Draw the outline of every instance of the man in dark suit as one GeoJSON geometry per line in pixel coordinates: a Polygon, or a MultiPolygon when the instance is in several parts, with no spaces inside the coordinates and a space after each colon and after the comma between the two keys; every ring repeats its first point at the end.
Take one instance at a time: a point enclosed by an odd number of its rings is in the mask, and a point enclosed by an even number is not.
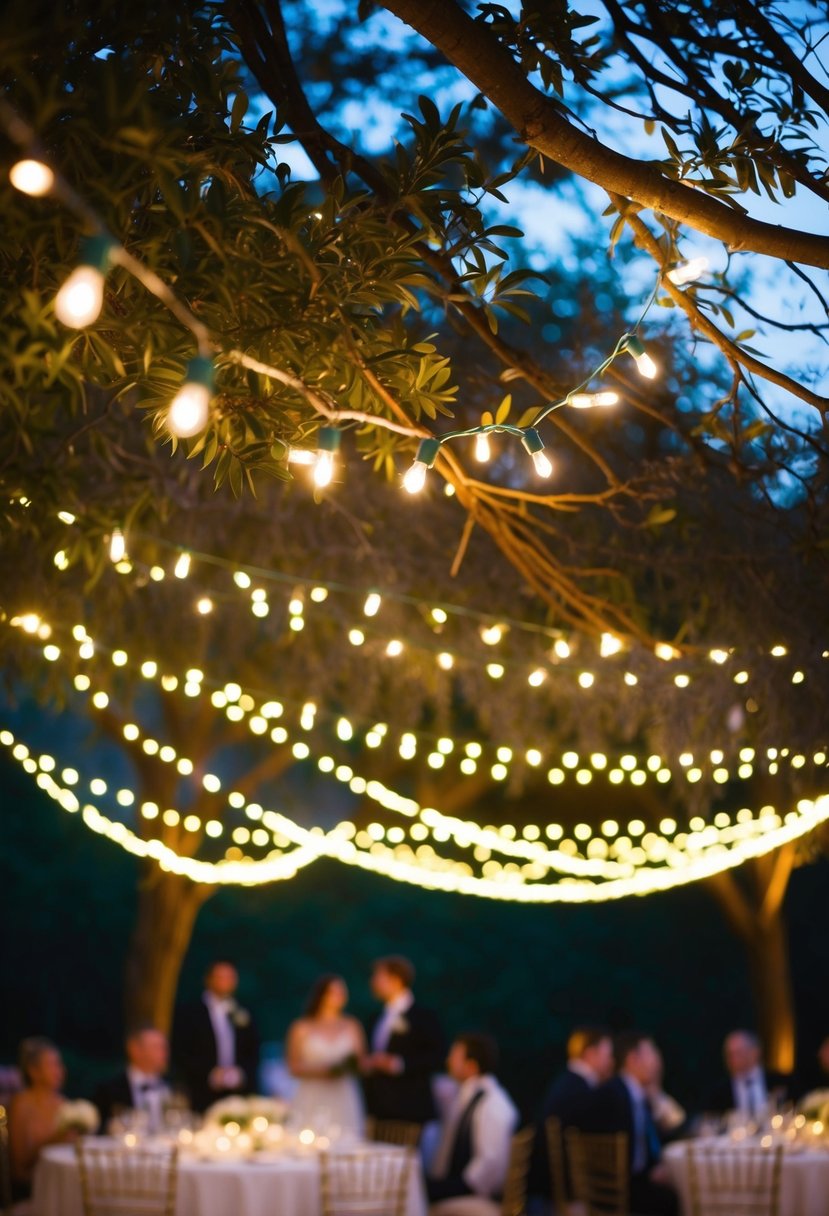
{"type": "MultiPolygon", "coordinates": [[[[614,1068],[613,1042],[609,1032],[601,1027],[582,1026],[572,1030],[567,1043],[567,1067],[554,1080],[545,1095],[539,1115],[536,1140],[531,1168],[530,1183],[532,1193],[546,1196],[550,1194],[551,1177],[546,1127],[546,1119],[556,1117],[561,1123],[562,1132],[569,1127],[585,1129],[590,1126],[591,1103],[597,1088],[612,1076],[614,1068]]],[[[569,1181],[564,1182],[569,1193],[569,1181]]]]}
{"type": "Polygon", "coordinates": [[[706,1112],[721,1114],[734,1110],[751,1120],[760,1120],[770,1102],[788,1098],[791,1078],[763,1069],[761,1046],[758,1037],[747,1030],[735,1030],[726,1037],[723,1047],[723,1056],[728,1075],[711,1093],[706,1103],[706,1112]]]}
{"type": "Polygon", "coordinates": [[[431,1077],[442,1068],[445,1054],[444,1037],[437,1016],[416,1002],[412,990],[415,973],[411,962],[399,956],[389,956],[374,963],[371,979],[372,992],[385,1006],[368,1031],[371,1051],[364,1064],[364,1087],[368,1113],[375,1118],[402,1120],[422,1124],[433,1118],[435,1113],[431,1087],[431,1077]]]}
{"type": "Polygon", "coordinates": [[[104,1131],[111,1119],[121,1111],[129,1109],[142,1110],[147,1113],[150,1132],[160,1131],[163,1123],[163,1106],[170,1096],[170,1090],[163,1079],[168,1067],[169,1051],[167,1037],[161,1032],[148,1024],[132,1029],[127,1036],[125,1044],[127,1063],[123,1071],[97,1087],[94,1097],[94,1102],[100,1113],[104,1131]]]}
{"type": "Polygon", "coordinates": [[[647,1097],[647,1091],[659,1079],[662,1058],[650,1036],[635,1032],[628,1032],[618,1038],[616,1045],[617,1076],[598,1089],[593,1099],[591,1121],[593,1130],[601,1132],[624,1132],[628,1136],[630,1172],[630,1208],[640,1216],[677,1216],[679,1209],[677,1193],[670,1184],[669,1174],[661,1161],[661,1143],[647,1097]]]}
{"type": "Polygon", "coordinates": [[[259,1058],[259,1040],[256,1027],[248,1011],[240,1006],[235,998],[239,974],[233,964],[220,959],[211,965],[205,977],[205,989],[200,1000],[179,1010],[175,1023],[173,1041],[173,1056],[175,1068],[187,1089],[193,1110],[203,1111],[214,1102],[232,1094],[249,1094],[256,1090],[259,1058]]]}

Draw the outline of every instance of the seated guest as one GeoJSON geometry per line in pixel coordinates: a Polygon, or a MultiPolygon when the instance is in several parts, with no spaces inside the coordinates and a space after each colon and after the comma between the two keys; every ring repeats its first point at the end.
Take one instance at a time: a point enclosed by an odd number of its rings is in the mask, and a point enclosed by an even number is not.
{"type": "Polygon", "coordinates": [[[451,1047],[447,1061],[448,1071],[459,1087],[442,1125],[440,1142],[433,1161],[427,1188],[430,1201],[434,1202],[472,1195],[488,1199],[501,1195],[509,1163],[511,1137],[517,1122],[517,1109],[494,1076],[498,1054],[494,1040],[488,1035],[468,1033],[457,1037],[451,1047]]]}
{"type": "MultiPolygon", "coordinates": [[[[599,1027],[581,1026],[572,1031],[567,1043],[567,1067],[552,1082],[543,1100],[538,1125],[530,1178],[530,1188],[533,1194],[546,1195],[550,1194],[550,1168],[547,1139],[546,1120],[551,1117],[559,1119],[563,1130],[569,1127],[585,1129],[589,1127],[591,1102],[598,1086],[610,1078],[614,1071],[613,1041],[608,1031],[599,1027]]],[[[569,1183],[565,1182],[565,1187],[569,1192],[569,1183]]]]}
{"type": "Polygon", "coordinates": [[[706,1105],[706,1111],[720,1114],[734,1110],[753,1120],[761,1117],[771,1101],[776,1101],[786,1096],[788,1078],[765,1070],[762,1064],[761,1046],[757,1036],[745,1030],[735,1030],[726,1037],[723,1048],[724,1060],[728,1076],[711,1094],[706,1105]]]}
{"type": "Polygon", "coordinates": [[[659,1076],[661,1059],[653,1040],[649,1036],[636,1032],[628,1032],[618,1038],[616,1045],[617,1075],[596,1091],[591,1119],[594,1130],[602,1132],[624,1132],[628,1136],[630,1175],[630,1208],[640,1216],[677,1216],[679,1209],[677,1193],[670,1184],[669,1175],[661,1160],[661,1143],[647,1097],[647,1090],[659,1076]]]}
{"type": "Polygon", "coordinates": [[[163,1106],[170,1097],[170,1090],[163,1079],[168,1067],[169,1055],[168,1040],[162,1032],[148,1024],[132,1029],[125,1040],[126,1066],[124,1070],[98,1087],[95,1096],[95,1104],[100,1112],[104,1127],[122,1111],[130,1109],[144,1111],[148,1116],[148,1130],[153,1134],[163,1127],[163,1106]]]}
{"type": "Polygon", "coordinates": [[[817,1083],[806,1092],[802,1092],[797,1104],[798,1110],[817,1118],[825,1106],[829,1105],[829,1037],[823,1039],[816,1054],[818,1069],[817,1083]]]}
{"type": "Polygon", "coordinates": [[[211,965],[205,976],[205,989],[200,1000],[179,1010],[175,1022],[173,1041],[173,1064],[187,1089],[193,1110],[202,1111],[219,1099],[234,1094],[250,1094],[256,1091],[259,1060],[259,1039],[256,1027],[248,1011],[240,1006],[235,998],[239,977],[235,965],[220,959],[211,965]]]}
{"type": "Polygon", "coordinates": [[[651,1084],[646,1087],[649,1105],[663,1144],[688,1134],[689,1127],[687,1112],[673,1097],[663,1090],[663,1061],[661,1052],[656,1048],[659,1061],[657,1071],[651,1084]]]}
{"type": "Polygon", "coordinates": [[[9,1111],[9,1163],[14,1199],[24,1199],[30,1194],[33,1171],[41,1149],[48,1145],[64,1142],[75,1138],[78,1132],[60,1128],[60,1112],[65,1100],[61,1091],[66,1074],[61,1055],[56,1046],[47,1038],[33,1037],[22,1041],[20,1048],[20,1070],[26,1087],[12,1096],[9,1111]]]}

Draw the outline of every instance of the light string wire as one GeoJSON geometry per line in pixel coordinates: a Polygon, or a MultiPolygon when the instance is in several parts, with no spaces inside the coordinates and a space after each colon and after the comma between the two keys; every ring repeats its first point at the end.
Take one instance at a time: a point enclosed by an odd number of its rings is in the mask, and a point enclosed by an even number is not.
{"type": "MultiPolygon", "coordinates": [[[[203,432],[209,421],[209,399],[213,389],[212,357],[216,355],[269,378],[298,393],[322,420],[335,424],[354,422],[376,426],[421,442],[413,465],[404,478],[404,487],[413,493],[422,488],[424,470],[432,466],[443,445],[457,439],[501,432],[520,438],[541,476],[548,476],[552,469],[536,427],[554,411],[575,401],[583,389],[599,376],[623,353],[633,355],[641,374],[651,379],[658,371],[637,335],[656,298],[663,275],[677,272],[660,268],[654,288],[634,326],[621,336],[612,352],[564,397],[539,409],[533,426],[521,427],[495,422],[451,431],[434,437],[425,427],[398,423],[379,414],[338,409],[326,394],[313,388],[297,376],[234,348],[225,350],[165,281],[120,244],[108,231],[103,219],[46,158],[33,129],[5,100],[0,100],[0,124],[10,139],[31,158],[12,167],[11,179],[16,188],[35,197],[51,195],[71,212],[106,245],[91,262],[101,280],[108,264],[116,264],[128,272],[194,336],[199,357],[185,373],[184,387],[168,411],[168,429],[184,438],[203,432]],[[35,185],[24,170],[27,166],[35,166],[35,185]]],[[[317,454],[318,485],[330,481],[331,460],[339,444],[339,436],[326,436],[324,426],[320,431],[320,448],[317,454]]],[[[96,319],[100,306],[84,320],[61,319],[80,328],[96,319]]],[[[585,400],[582,405],[599,403],[585,400]]]]}
{"type": "MultiPolygon", "coordinates": [[[[90,662],[96,654],[107,656],[116,668],[129,668],[144,678],[158,679],[165,693],[181,687],[187,697],[201,695],[205,688],[213,689],[211,700],[216,709],[225,710],[233,722],[247,719],[253,733],[265,734],[271,717],[281,717],[286,704],[298,713],[301,729],[307,733],[316,729],[321,718],[345,744],[355,735],[355,722],[364,735],[364,744],[373,750],[382,749],[390,739],[387,723],[346,715],[333,708],[320,707],[313,701],[286,697],[279,691],[215,679],[193,668],[183,677],[161,671],[156,660],[133,660],[123,649],[113,649],[92,638],[84,626],[74,626],[72,633],[82,662],[90,662]],[[249,709],[243,712],[242,703],[249,703],[249,709]],[[234,696],[226,693],[233,686],[234,696]]],[[[754,747],[740,746],[736,773],[725,767],[726,748],[712,749],[706,759],[685,750],[673,764],[657,753],[644,760],[628,751],[613,757],[599,751],[584,757],[570,749],[552,758],[544,748],[528,746],[520,759],[532,769],[551,763],[546,777],[551,785],[559,785],[571,778],[586,786],[597,772],[605,772],[613,785],[628,780],[637,787],[651,778],[662,784],[675,780],[678,768],[692,785],[703,777],[703,766],[711,762],[713,780],[719,785],[751,778],[759,758],[754,747]]],[[[495,782],[506,780],[516,756],[512,749],[493,743],[421,730],[405,730],[400,738],[399,755],[404,760],[414,760],[418,750],[430,745],[427,762],[432,769],[442,768],[452,753],[459,758],[460,771],[466,776],[474,775],[484,751],[493,753],[491,775],[495,782]]],[[[774,776],[786,758],[793,769],[802,769],[807,759],[804,754],[784,746],[767,749],[767,771],[774,776]]],[[[36,645],[45,638],[32,630],[34,619],[25,622],[13,617],[8,625],[20,629],[36,645]]],[[[44,656],[50,663],[60,658],[60,648],[51,642],[43,647],[44,656]]],[[[38,628],[49,637],[62,632],[38,617],[38,628]]],[[[827,751],[818,749],[811,759],[818,768],[827,765],[827,751]]],[[[75,689],[86,692],[89,676],[75,676],[75,689]]],[[[273,742],[286,742],[273,734],[285,731],[281,725],[270,730],[273,742]]],[[[64,644],[70,643],[67,631],[64,644]]]]}
{"type": "MultiPolygon", "coordinates": [[[[501,613],[495,614],[455,603],[382,588],[375,582],[360,586],[328,578],[317,578],[231,560],[141,529],[131,529],[129,539],[117,528],[109,540],[117,542],[124,552],[112,563],[120,574],[128,574],[136,567],[157,582],[167,576],[167,571],[128,552],[128,541],[142,541],[166,550],[187,561],[186,574],[175,573],[181,579],[191,577],[191,561],[230,572],[236,590],[245,592],[253,581],[268,582],[312,591],[320,589],[367,600],[376,596],[377,610],[384,600],[415,607],[432,615],[432,626],[445,623],[435,619],[435,613],[478,621],[500,632],[495,645],[508,630],[516,630],[547,639],[555,646],[564,646],[567,652],[556,653],[555,668],[567,669],[572,639],[583,640],[583,635],[501,613]]],[[[684,646],[680,649],[669,643],[657,643],[653,653],[662,662],[682,658],[691,661],[704,657],[720,666],[741,653],[740,646],[716,647],[684,646]]],[[[596,657],[605,660],[627,652],[630,648],[621,637],[605,631],[596,657]]],[[[789,646],[778,643],[768,648],[768,655],[778,659],[789,655],[789,646]]],[[[61,572],[69,568],[65,550],[55,553],[54,563],[61,572]]],[[[60,511],[57,517],[68,526],[75,525],[77,513],[60,511]]],[[[408,643],[412,649],[441,654],[445,648],[408,643]]],[[[678,687],[688,687],[692,677],[682,673],[673,679],[678,687]]],[[[797,668],[792,674],[792,682],[797,684],[805,682],[806,673],[797,668]]],[[[744,685],[750,678],[747,672],[738,672],[733,680],[744,685]]],[[[377,615],[364,610],[359,624],[366,629],[366,617],[377,615]]],[[[210,595],[229,596],[220,589],[208,588],[210,595]]],[[[627,671],[624,679],[631,685],[639,681],[627,671]]],[[[820,657],[829,659],[829,649],[823,649],[820,657]]],[[[475,663],[468,655],[457,655],[468,662],[475,663]]],[[[575,670],[580,664],[569,664],[575,670]]]]}
{"type": "MultiPolygon", "coordinates": [[[[630,833],[642,836],[642,845],[633,845],[625,835],[608,845],[597,837],[586,846],[587,857],[579,856],[575,841],[565,841],[557,850],[536,842],[540,829],[533,828],[534,838],[517,840],[503,828],[481,826],[419,805],[415,800],[403,798],[380,783],[357,776],[349,765],[338,765],[329,757],[320,757],[316,763],[322,772],[331,773],[355,793],[367,795],[385,809],[420,819],[418,839],[424,839],[424,830],[436,842],[451,840],[461,848],[475,847],[477,860],[484,850],[484,872],[496,864],[489,860],[492,848],[503,855],[524,860],[523,872],[533,879],[541,878],[552,869],[559,874],[587,874],[609,879],[651,863],[666,864],[674,868],[688,864],[688,855],[693,859],[779,825],[772,807],[764,807],[756,820],[747,809],[737,813],[737,822],[732,824],[728,815],[716,815],[714,825],[692,820],[690,833],[679,833],[673,841],[646,829],[642,822],[628,824],[630,833]],[[607,851],[617,851],[618,861],[607,860],[607,851]],[[572,846],[572,851],[565,851],[565,844],[572,846]]],[[[176,750],[145,737],[143,751],[167,763],[177,759],[176,750]]],[[[387,830],[376,824],[380,834],[358,833],[353,823],[341,824],[337,830],[366,837],[369,853],[384,849],[379,842],[387,830]]],[[[211,773],[202,778],[205,788],[216,794],[222,787],[220,779],[211,773]]],[[[194,762],[178,757],[177,768],[183,776],[193,774],[194,762]]],[[[134,742],[140,739],[140,729],[133,724],[124,726],[124,737],[134,742]]],[[[90,693],[95,708],[106,709],[108,697],[101,692],[90,693]]],[[[308,759],[311,750],[305,743],[293,745],[296,759],[308,759]]],[[[230,791],[227,802],[235,808],[245,806],[245,796],[230,791]]],[[[196,830],[203,825],[197,816],[191,815],[184,818],[186,830],[196,830]],[[187,828],[188,822],[195,820],[195,827],[187,828]]],[[[251,818],[263,816],[258,804],[247,803],[246,812],[251,818]]],[[[548,825],[546,834],[551,837],[563,834],[559,825],[548,825]]],[[[279,726],[280,744],[288,741],[288,732],[279,726]]],[[[212,821],[218,832],[210,832],[211,823],[207,825],[208,834],[221,834],[222,824],[212,821]]],[[[178,812],[167,810],[164,817],[172,815],[176,824],[181,818],[178,812]]],[[[618,825],[603,825],[603,832],[618,831],[618,825]]],[[[403,839],[401,829],[391,828],[391,832],[403,839]]],[[[578,839],[580,828],[588,825],[576,825],[574,832],[578,839]]],[[[166,693],[175,689],[161,684],[166,693]]],[[[153,816],[159,812],[153,804],[153,816]]],[[[671,831],[677,827],[671,820],[671,831]]]]}
{"type": "MultiPolygon", "coordinates": [[[[459,873],[457,863],[438,858],[430,859],[430,863],[403,861],[377,842],[370,852],[358,849],[339,826],[326,834],[321,828],[305,829],[278,813],[262,812],[270,827],[298,847],[294,853],[279,858],[211,863],[180,857],[158,840],[145,841],[89,803],[82,808],[84,825],[136,855],[151,858],[163,867],[201,882],[250,886],[293,876],[292,872],[323,856],[429,889],[435,889],[524,903],[597,902],[674,888],[725,871],[791,842],[820,826],[829,816],[829,794],[812,801],[802,799],[784,820],[775,815],[761,837],[741,840],[728,849],[718,846],[679,869],[670,868],[641,870],[629,876],[596,883],[585,879],[565,878],[555,884],[525,883],[520,871],[503,870],[496,879],[459,873]]],[[[16,741],[11,731],[2,730],[0,740],[29,773],[38,772],[37,783],[66,810],[74,813],[82,807],[74,792],[59,785],[50,775],[56,763],[51,755],[35,760],[25,745],[16,741]]]]}

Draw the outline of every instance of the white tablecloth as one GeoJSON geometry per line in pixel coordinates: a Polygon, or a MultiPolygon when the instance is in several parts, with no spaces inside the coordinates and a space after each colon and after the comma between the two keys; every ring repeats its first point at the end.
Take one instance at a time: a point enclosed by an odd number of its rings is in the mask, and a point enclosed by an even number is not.
{"type": "MultiPolygon", "coordinates": [[[[780,1216],[826,1216],[829,1211],[829,1152],[807,1150],[800,1152],[784,1152],[782,1170],[780,1216]]],[[[663,1158],[670,1170],[672,1179],[680,1195],[683,1213],[689,1216],[691,1212],[686,1147],[682,1141],[668,1146],[663,1158]]],[[[733,1148],[725,1147],[722,1151],[740,1153],[739,1145],[733,1148]]]]}
{"type": "MultiPolygon", "coordinates": [[[[313,1154],[301,1157],[283,1156],[264,1161],[211,1162],[181,1156],[179,1163],[176,1216],[285,1216],[319,1216],[321,1207],[319,1159],[313,1154]]],[[[43,1150],[35,1173],[34,1188],[34,1209],[37,1216],[83,1216],[79,1174],[74,1149],[70,1146],[53,1146],[43,1150]]],[[[425,1216],[426,1201],[421,1170],[418,1166],[412,1173],[405,1216],[425,1216]]]]}

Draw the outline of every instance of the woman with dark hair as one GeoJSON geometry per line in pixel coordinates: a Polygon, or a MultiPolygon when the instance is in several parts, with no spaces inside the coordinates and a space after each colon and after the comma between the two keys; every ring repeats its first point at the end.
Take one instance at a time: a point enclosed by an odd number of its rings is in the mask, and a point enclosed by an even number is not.
{"type": "Polygon", "coordinates": [[[348,990],[342,978],[331,973],[317,979],[309,994],[303,1017],[293,1022],[288,1031],[286,1049],[287,1064],[291,1072],[299,1081],[292,1103],[292,1122],[299,1127],[310,1127],[319,1134],[360,1136],[363,1130],[364,1116],[357,1076],[366,1048],[362,1027],[358,1021],[344,1012],[348,999],[348,990]]]}
{"type": "Polygon", "coordinates": [[[60,1127],[60,1116],[65,1100],[61,1092],[66,1073],[60,1052],[49,1039],[38,1037],[24,1039],[20,1046],[19,1065],[26,1087],[12,1098],[9,1111],[9,1154],[13,1192],[16,1199],[26,1198],[31,1192],[32,1176],[41,1148],[73,1138],[76,1133],[60,1127]]]}

